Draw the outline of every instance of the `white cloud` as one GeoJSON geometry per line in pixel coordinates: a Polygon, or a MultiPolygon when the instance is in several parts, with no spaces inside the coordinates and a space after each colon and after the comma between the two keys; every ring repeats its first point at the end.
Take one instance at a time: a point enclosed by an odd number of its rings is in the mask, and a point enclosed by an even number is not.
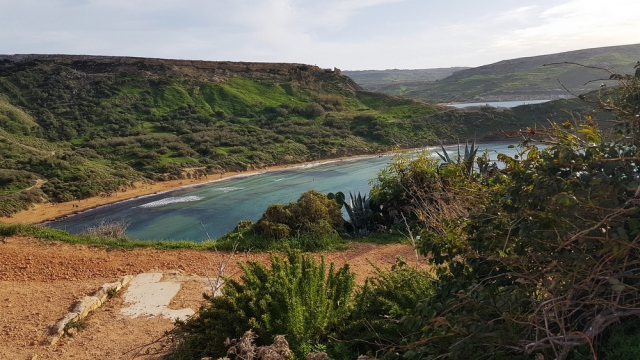
{"type": "Polygon", "coordinates": [[[640,42],[640,27],[637,23],[637,16],[634,10],[638,8],[636,0],[610,0],[605,4],[598,1],[586,0],[573,0],[557,6],[552,7],[541,13],[536,19],[536,25],[523,28],[513,29],[494,41],[492,48],[496,51],[516,54],[521,51],[537,49],[539,54],[602,46],[627,44],[640,42]]]}
{"type": "Polygon", "coordinates": [[[467,0],[456,2],[425,2],[421,0],[90,0],[0,0],[3,10],[0,14],[0,53],[64,53],[120,55],[217,60],[284,62],[301,62],[345,69],[414,68],[457,66],[475,66],[510,58],[590,47],[640,42],[640,26],[636,25],[634,8],[636,0],[609,0],[605,6],[592,0],[563,1],[560,5],[556,0],[540,0],[533,5],[527,0],[494,0],[490,3],[467,0]]]}
{"type": "Polygon", "coordinates": [[[318,2],[311,6],[299,6],[299,13],[306,23],[316,28],[329,29],[334,29],[344,27],[357,13],[368,8],[383,5],[403,2],[407,0],[330,0],[318,2]]]}

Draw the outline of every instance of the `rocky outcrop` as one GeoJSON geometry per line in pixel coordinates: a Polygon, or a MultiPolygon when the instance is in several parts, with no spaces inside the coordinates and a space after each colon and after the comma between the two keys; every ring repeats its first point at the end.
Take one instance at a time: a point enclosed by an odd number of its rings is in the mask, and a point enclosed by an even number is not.
{"type": "Polygon", "coordinates": [[[63,335],[68,324],[74,321],[78,321],[83,319],[92,311],[98,308],[111,297],[115,293],[119,291],[128,284],[134,277],[131,275],[127,275],[112,283],[107,283],[101,286],[99,290],[92,296],[86,296],[77,301],[71,312],[70,312],[62,319],[55,324],[50,330],[51,335],[53,335],[50,343],[53,345],[58,341],[59,337],[63,335]]]}

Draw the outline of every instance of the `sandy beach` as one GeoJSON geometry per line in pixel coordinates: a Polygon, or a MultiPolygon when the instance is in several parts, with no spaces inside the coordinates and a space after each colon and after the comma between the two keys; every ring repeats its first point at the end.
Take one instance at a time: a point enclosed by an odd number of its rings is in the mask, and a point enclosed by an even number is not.
{"type": "MultiPolygon", "coordinates": [[[[133,187],[129,188],[124,191],[117,192],[108,197],[102,197],[98,196],[84,199],[61,203],[46,203],[36,204],[29,209],[14,214],[10,217],[0,217],[0,222],[11,224],[39,224],[48,221],[54,220],[65,216],[82,212],[97,207],[147,195],[160,193],[173,190],[182,187],[195,185],[217,181],[240,175],[248,175],[309,165],[371,157],[381,155],[362,155],[360,156],[346,157],[308,162],[294,165],[276,166],[272,166],[253,171],[239,172],[227,172],[223,174],[211,174],[205,177],[198,179],[185,179],[165,181],[152,183],[146,182],[141,182],[135,183],[133,187]]],[[[402,152],[416,151],[414,150],[403,150],[402,152]]]]}

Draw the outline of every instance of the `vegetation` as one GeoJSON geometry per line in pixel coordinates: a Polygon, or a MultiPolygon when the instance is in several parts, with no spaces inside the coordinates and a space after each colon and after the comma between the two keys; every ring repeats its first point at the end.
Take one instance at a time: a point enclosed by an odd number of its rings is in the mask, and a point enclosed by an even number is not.
{"type": "MultiPolygon", "coordinates": [[[[242,280],[227,279],[221,298],[207,295],[199,316],[178,324],[171,335],[177,342],[176,359],[227,355],[227,348],[239,349],[225,339],[239,339],[251,329],[258,346],[280,341],[285,334],[296,359],[314,351],[326,351],[332,359],[352,359],[362,354],[389,359],[441,359],[445,358],[530,359],[636,358],[637,319],[640,314],[639,286],[640,196],[640,76],[610,75],[621,84],[584,98],[613,115],[596,120],[590,110],[565,116],[564,121],[514,132],[523,139],[517,156],[499,155],[500,166],[488,163],[487,155],[478,155],[473,143],[457,156],[444,152],[441,162],[425,152],[413,158],[399,157],[375,179],[369,198],[337,192],[331,196],[309,191],[294,203],[271,206],[258,223],[244,222],[217,244],[147,243],[143,246],[212,248],[232,244],[243,249],[301,248],[315,251],[340,242],[340,230],[363,236],[379,228],[406,231],[430,264],[430,272],[417,270],[399,258],[392,270],[379,272],[354,292],[353,276],[347,265],[338,270],[296,252],[283,259],[273,256],[270,270],[260,263],[245,263],[242,280]],[[352,210],[347,227],[340,212],[342,206],[352,210]],[[610,127],[601,126],[604,120],[613,120],[610,127]]],[[[360,91],[337,73],[299,65],[245,70],[224,63],[213,72],[174,63],[176,70],[161,62],[127,60],[124,68],[99,59],[80,60],[67,58],[57,61],[5,61],[0,64],[1,149],[4,161],[0,181],[3,211],[15,211],[31,201],[64,200],[116,190],[139,178],[160,179],[175,176],[205,176],[214,171],[327,156],[452,138],[497,124],[516,124],[508,119],[521,111],[535,118],[535,110],[499,110],[445,111],[410,100],[360,91]],[[143,77],[139,69],[164,76],[143,77]]],[[[26,234],[40,238],[125,248],[143,245],[126,239],[68,233],[39,227],[0,224],[0,235],[26,234]]]]}
{"type": "Polygon", "coordinates": [[[258,222],[254,223],[249,220],[239,222],[234,230],[228,233],[215,242],[219,249],[227,250],[236,249],[242,251],[256,251],[299,249],[305,251],[312,251],[327,250],[339,248],[343,245],[344,241],[339,234],[342,230],[345,222],[340,211],[340,207],[336,202],[329,200],[327,196],[314,190],[310,190],[302,194],[297,201],[287,204],[271,204],[258,222]]]}
{"type": "Polygon", "coordinates": [[[324,260],[318,263],[310,256],[290,253],[286,259],[271,257],[271,270],[256,262],[250,262],[242,266],[244,273],[240,281],[225,278],[226,284],[222,290],[223,296],[216,297],[205,295],[206,302],[201,308],[198,317],[177,324],[174,334],[180,343],[174,358],[200,358],[204,356],[224,356],[227,352],[224,346],[225,340],[229,338],[240,338],[246,331],[251,330],[257,335],[256,344],[261,345],[270,344],[276,335],[287,334],[287,340],[291,349],[298,359],[327,342],[327,336],[338,326],[349,313],[354,274],[350,271],[348,265],[336,270],[332,263],[327,271],[324,260]]]}
{"type": "Polygon", "coordinates": [[[344,223],[339,204],[332,201],[325,195],[312,190],[301,195],[297,202],[284,205],[276,204],[270,205],[263,215],[261,219],[254,225],[252,230],[258,234],[277,239],[281,239],[292,235],[292,232],[316,234],[319,235],[336,233],[336,229],[341,229],[344,223]]]}
{"type": "Polygon", "coordinates": [[[505,169],[475,172],[469,177],[463,162],[450,161],[441,166],[422,157],[412,161],[401,159],[379,177],[372,196],[396,201],[390,209],[406,215],[421,234],[420,249],[428,258],[436,274],[434,295],[418,303],[404,322],[406,336],[393,338],[385,353],[391,357],[402,356],[406,358],[471,357],[480,353],[495,359],[541,355],[545,358],[568,359],[580,344],[592,345],[601,338],[612,324],[640,315],[637,293],[638,280],[635,271],[640,258],[637,250],[638,172],[638,149],[637,116],[640,111],[638,93],[640,78],[619,76],[623,84],[600,104],[616,112],[618,126],[610,132],[602,131],[591,117],[576,122],[568,121],[547,129],[531,129],[522,133],[526,138],[517,157],[500,156],[505,169]],[[551,145],[540,150],[530,142],[535,139],[551,145]]]}
{"type": "Polygon", "coordinates": [[[384,271],[377,268],[375,276],[368,278],[366,282],[356,293],[354,297],[354,307],[350,315],[339,329],[335,337],[338,341],[328,343],[328,350],[335,358],[344,359],[351,359],[361,354],[377,358],[382,357],[385,353],[397,347],[396,339],[409,335],[404,322],[409,321],[409,317],[415,316],[412,311],[417,303],[433,295],[435,291],[434,284],[434,276],[426,271],[418,270],[399,257],[390,271],[384,271]]]}
{"type": "Polygon", "coordinates": [[[129,224],[123,221],[114,221],[112,222],[102,221],[94,226],[86,228],[83,232],[83,234],[91,235],[110,238],[119,239],[127,239],[126,230],[129,224]]]}
{"type": "Polygon", "coordinates": [[[546,121],[568,105],[540,107],[525,114],[483,109],[459,111],[431,105],[418,101],[365,91],[338,70],[333,71],[300,64],[272,64],[197,62],[148,59],[73,56],[3,56],[0,60],[0,155],[3,159],[0,169],[0,216],[7,216],[39,202],[62,202],[94,196],[105,196],[132,186],[135,182],[207,177],[212,174],[350,155],[373,153],[398,148],[453,142],[462,137],[492,138],[503,136],[497,129],[508,131],[546,121]]]}
{"type": "Polygon", "coordinates": [[[66,231],[36,225],[16,224],[5,224],[0,222],[0,237],[19,235],[29,236],[43,240],[60,241],[71,244],[82,244],[113,249],[151,248],[164,250],[189,248],[193,249],[212,250],[216,250],[216,243],[213,241],[208,241],[197,243],[190,241],[177,241],[173,242],[161,241],[140,241],[130,240],[126,238],[115,238],[106,236],[99,234],[71,234],[66,231]]]}
{"type": "MultiPolygon", "coordinates": [[[[355,293],[329,335],[317,336],[289,328],[278,330],[305,346],[293,350],[299,358],[314,348],[324,350],[334,359],[352,359],[363,354],[388,359],[454,359],[483,357],[489,359],[617,359],[637,357],[638,317],[640,313],[639,285],[640,193],[640,137],[638,132],[640,111],[640,77],[613,75],[621,84],[599,101],[599,106],[615,114],[615,126],[604,131],[591,116],[577,117],[546,128],[532,128],[519,132],[524,139],[516,156],[499,155],[501,166],[486,166],[486,157],[475,154],[473,145],[457,158],[442,153],[443,164],[423,153],[413,159],[400,157],[379,175],[373,186],[370,198],[383,206],[379,225],[402,226],[416,236],[419,251],[426,256],[431,270],[427,272],[416,270],[401,259],[390,271],[380,271],[355,293]],[[476,166],[470,167],[468,162],[475,158],[476,166]]],[[[211,306],[205,316],[190,320],[199,327],[178,326],[180,336],[193,337],[209,347],[195,356],[222,356],[225,349],[213,350],[225,336],[238,337],[250,328],[265,329],[261,319],[281,319],[316,309],[308,303],[292,313],[281,313],[289,300],[273,300],[265,310],[252,316],[257,321],[223,321],[243,326],[229,330],[207,324],[204,319],[224,319],[216,311],[233,314],[247,314],[229,306],[211,306]]],[[[244,283],[260,289],[271,280],[245,279],[244,283]]],[[[298,283],[297,272],[288,272],[286,283],[298,283]]],[[[240,295],[212,300],[227,304],[240,295]]],[[[263,295],[256,293],[250,297],[256,303],[263,295]]],[[[276,333],[272,331],[264,342],[269,342],[276,333]]],[[[344,195],[333,197],[344,202],[344,195]]]]}
{"type": "Polygon", "coordinates": [[[344,193],[340,192],[327,194],[328,198],[335,201],[339,205],[345,209],[349,218],[349,231],[352,235],[359,236],[367,235],[367,233],[375,228],[378,219],[381,215],[375,204],[366,195],[349,193],[350,200],[347,202],[344,193]]]}

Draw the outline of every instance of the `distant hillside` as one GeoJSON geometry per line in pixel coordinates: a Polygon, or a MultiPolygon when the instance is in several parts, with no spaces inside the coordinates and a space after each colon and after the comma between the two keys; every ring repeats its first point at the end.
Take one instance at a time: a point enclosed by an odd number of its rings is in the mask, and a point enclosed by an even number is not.
{"type": "Polygon", "coordinates": [[[418,84],[426,82],[431,82],[445,78],[458,71],[468,69],[468,67],[452,67],[450,68],[418,69],[419,70],[400,70],[396,69],[382,70],[342,71],[343,74],[351,78],[357,83],[364,88],[371,91],[380,91],[400,95],[406,90],[405,84],[418,84]]]}
{"type": "MultiPolygon", "coordinates": [[[[582,94],[598,88],[602,84],[613,84],[607,81],[592,81],[602,79],[608,79],[609,74],[605,71],[573,65],[556,63],[573,62],[588,66],[604,68],[616,73],[633,73],[633,67],[640,59],[640,44],[605,47],[501,61],[493,64],[460,70],[443,79],[435,81],[397,81],[383,77],[374,84],[364,81],[359,84],[368,89],[420,99],[429,102],[467,102],[490,101],[549,99],[567,98],[571,96],[563,87],[565,87],[575,94],[582,94]]],[[[353,77],[356,82],[361,81],[358,77],[353,77]]],[[[410,72],[416,70],[397,70],[410,72]]]]}

